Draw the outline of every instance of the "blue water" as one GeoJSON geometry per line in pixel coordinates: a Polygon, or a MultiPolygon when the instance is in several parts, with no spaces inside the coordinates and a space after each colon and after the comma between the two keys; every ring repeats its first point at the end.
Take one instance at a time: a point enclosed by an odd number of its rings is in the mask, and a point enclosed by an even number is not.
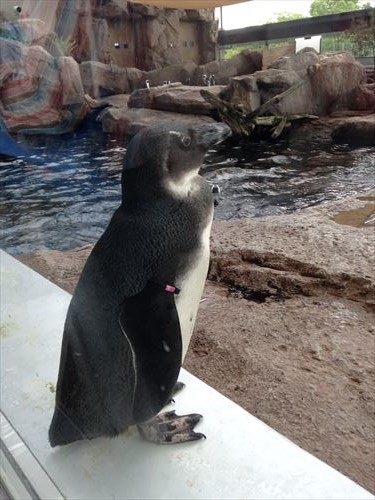
{"type": "MultiPolygon", "coordinates": [[[[0,206],[1,248],[15,255],[45,249],[69,249],[93,242],[100,236],[120,202],[120,175],[126,146],[124,142],[110,137],[95,129],[87,129],[62,138],[40,138],[29,143],[38,158],[42,158],[46,162],[42,166],[19,160],[7,161],[0,159],[0,206]]],[[[289,144],[287,140],[276,143],[254,143],[244,140],[239,143],[223,144],[208,153],[202,172],[209,182],[219,184],[222,190],[220,203],[214,216],[218,219],[272,215],[290,212],[326,201],[369,191],[374,188],[375,170],[375,148],[365,148],[352,150],[347,147],[316,144],[289,144]]]]}

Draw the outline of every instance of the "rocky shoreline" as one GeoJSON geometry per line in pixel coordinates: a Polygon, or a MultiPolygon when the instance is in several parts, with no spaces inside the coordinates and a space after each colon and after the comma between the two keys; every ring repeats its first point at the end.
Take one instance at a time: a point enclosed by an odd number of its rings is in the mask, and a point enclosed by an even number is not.
{"type": "MultiPolygon", "coordinates": [[[[192,342],[184,365],[189,371],[310,452],[328,463],[371,491],[375,492],[374,419],[375,400],[374,381],[375,336],[374,317],[375,278],[374,273],[374,196],[366,195],[306,209],[291,215],[215,222],[212,231],[211,266],[192,342]]],[[[19,256],[20,260],[71,293],[92,245],[66,252],[52,251],[19,256]]]]}
{"type": "Polygon", "coordinates": [[[55,44],[39,45],[42,41],[50,40],[52,33],[41,35],[42,24],[34,19],[25,19],[21,22],[5,23],[0,25],[1,62],[4,69],[0,79],[0,95],[1,127],[9,133],[28,135],[59,135],[74,131],[86,118],[94,116],[102,130],[120,137],[132,136],[142,128],[154,123],[181,121],[194,125],[211,121],[225,121],[236,134],[249,135],[247,128],[238,127],[238,120],[244,121],[251,131],[255,128],[251,117],[262,117],[255,130],[264,132],[265,123],[273,131],[282,116],[285,120],[278,135],[295,120],[299,123],[320,118],[330,125],[333,141],[374,146],[375,117],[375,83],[369,79],[365,69],[348,51],[319,54],[312,48],[306,48],[295,54],[287,54],[266,65],[260,52],[244,50],[230,60],[212,61],[202,65],[190,62],[172,64],[146,71],[133,67],[120,67],[115,64],[83,59],[79,62],[71,56],[61,55],[55,44]],[[338,113],[346,118],[344,122],[330,121],[325,117],[334,117],[338,113]],[[270,116],[278,120],[269,122],[270,116]],[[96,116],[101,107],[105,108],[96,116]]]}

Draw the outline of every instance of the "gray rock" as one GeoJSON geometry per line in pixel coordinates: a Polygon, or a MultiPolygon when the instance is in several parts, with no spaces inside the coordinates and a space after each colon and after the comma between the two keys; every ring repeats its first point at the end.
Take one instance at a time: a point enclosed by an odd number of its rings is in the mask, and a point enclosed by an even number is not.
{"type": "Polygon", "coordinates": [[[97,98],[117,94],[130,93],[135,89],[145,86],[146,73],[136,68],[125,68],[112,64],[106,64],[96,61],[86,61],[80,64],[80,68],[83,85],[86,93],[92,97],[97,98]]]}
{"type": "Polygon", "coordinates": [[[40,45],[33,45],[29,46],[17,41],[1,38],[0,63],[4,68],[1,83],[1,93],[2,117],[8,130],[26,130],[31,134],[31,129],[37,133],[60,133],[59,123],[63,121],[67,124],[63,131],[71,131],[86,116],[87,108],[84,98],[84,93],[78,63],[71,57],[59,57],[55,58],[40,45]],[[14,93],[14,81],[23,82],[22,92],[14,93]]]}
{"type": "Polygon", "coordinates": [[[375,110],[375,83],[370,84],[366,84],[360,85],[354,89],[352,91],[349,96],[349,109],[353,110],[366,111],[375,110]]]}
{"type": "Polygon", "coordinates": [[[10,39],[13,39],[21,42],[27,45],[40,44],[40,40],[47,36],[50,32],[49,28],[46,23],[39,19],[27,18],[29,19],[18,19],[14,21],[3,23],[1,25],[2,37],[8,35],[10,39]]]}
{"type": "Polygon", "coordinates": [[[128,106],[128,102],[130,97],[129,94],[117,94],[117,95],[102,97],[104,98],[100,99],[100,103],[104,105],[108,105],[117,108],[123,108],[128,106]]]}
{"type": "Polygon", "coordinates": [[[343,109],[348,109],[351,92],[361,84],[365,82],[366,77],[365,73],[365,69],[361,64],[357,62],[351,54],[347,52],[340,52],[321,55],[318,63],[309,68],[308,74],[310,80],[313,98],[313,112],[320,115],[329,114],[333,111],[343,109]]]}
{"type": "Polygon", "coordinates": [[[204,123],[214,123],[215,121],[209,117],[190,114],[173,113],[147,109],[138,109],[118,108],[110,107],[102,111],[96,119],[101,122],[102,126],[104,132],[108,132],[120,137],[125,136],[132,136],[142,129],[151,125],[159,123],[174,122],[180,122],[188,124],[192,126],[198,126],[204,123]]]}
{"type": "Polygon", "coordinates": [[[274,62],[269,66],[269,69],[274,69],[290,71],[294,71],[301,77],[307,76],[308,68],[315,64],[319,63],[319,55],[314,49],[308,48],[307,50],[303,49],[296,54],[289,55],[282,57],[274,62]]]}
{"type": "MultiPolygon", "coordinates": [[[[200,91],[202,88],[206,89],[207,87],[198,87],[186,86],[179,84],[171,84],[137,90],[131,94],[128,104],[130,108],[146,108],[189,114],[210,114],[213,109],[211,105],[201,97],[200,91]]],[[[213,94],[218,95],[223,90],[224,86],[211,86],[210,90],[213,94]]]]}
{"type": "Polygon", "coordinates": [[[129,93],[129,89],[126,69],[115,65],[109,65],[96,61],[86,61],[80,64],[80,71],[83,85],[86,93],[95,98],[116,94],[129,93]]]}
{"type": "Polygon", "coordinates": [[[256,79],[253,75],[244,75],[231,78],[229,85],[220,93],[220,97],[234,105],[241,107],[247,112],[253,111],[259,107],[261,103],[261,98],[256,79]]]}
{"type": "Polygon", "coordinates": [[[369,116],[348,118],[333,129],[332,138],[336,143],[346,143],[352,146],[375,146],[375,115],[371,115],[369,116]]]}
{"type": "Polygon", "coordinates": [[[176,64],[164,67],[163,68],[147,72],[146,76],[149,81],[151,86],[155,86],[162,85],[165,81],[173,83],[174,82],[180,82],[184,84],[188,85],[192,84],[195,72],[197,68],[196,64],[192,62],[187,62],[183,64],[176,64]]]}
{"type": "Polygon", "coordinates": [[[255,289],[273,294],[275,289],[282,289],[286,297],[297,294],[308,295],[321,295],[327,293],[337,296],[370,303],[374,301],[375,282],[373,270],[373,228],[367,227],[357,228],[335,222],[333,218],[343,210],[354,209],[364,206],[366,201],[348,198],[340,202],[329,203],[307,209],[295,214],[229,221],[221,221],[214,224],[211,237],[212,249],[209,278],[247,288],[255,289]]]}
{"type": "Polygon", "coordinates": [[[262,65],[262,55],[258,52],[247,50],[243,50],[242,52],[230,59],[221,61],[213,61],[197,68],[194,78],[194,85],[203,85],[203,75],[213,75],[215,79],[215,84],[228,84],[231,78],[238,75],[251,74],[261,69],[262,65]]]}
{"type": "Polygon", "coordinates": [[[131,92],[135,90],[136,89],[141,88],[145,86],[145,82],[147,78],[147,73],[143,71],[136,68],[134,68],[128,67],[127,69],[126,67],[126,72],[128,83],[129,92],[131,92]]]}
{"type": "Polygon", "coordinates": [[[350,53],[343,52],[318,55],[312,48],[295,54],[282,57],[273,63],[268,69],[253,73],[251,77],[232,78],[229,85],[223,93],[224,99],[245,109],[251,111],[257,104],[257,88],[259,93],[262,104],[271,98],[285,91],[298,82],[303,81],[303,84],[290,95],[283,99],[270,110],[274,114],[308,114],[327,115],[338,110],[351,109],[351,106],[358,106],[354,109],[370,109],[374,104],[373,89],[365,89],[361,86],[365,78],[365,68],[357,62],[350,53]]]}
{"type": "MultiPolygon", "coordinates": [[[[302,80],[300,76],[294,71],[290,70],[268,69],[267,70],[256,72],[253,76],[256,81],[260,94],[262,104],[271,98],[285,91],[295,84],[302,80]]],[[[309,80],[305,80],[305,83],[290,95],[282,99],[279,103],[274,105],[270,112],[277,114],[311,114],[313,111],[312,93],[309,80]]]]}

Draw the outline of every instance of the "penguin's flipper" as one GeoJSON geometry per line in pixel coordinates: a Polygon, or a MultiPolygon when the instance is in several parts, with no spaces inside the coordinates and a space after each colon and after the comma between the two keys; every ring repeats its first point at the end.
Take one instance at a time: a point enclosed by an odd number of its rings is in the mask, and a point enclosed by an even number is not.
{"type": "Polygon", "coordinates": [[[173,444],[194,441],[207,438],[204,434],[195,432],[194,429],[203,417],[199,414],[191,414],[179,416],[173,410],[159,415],[150,421],[137,426],[141,436],[147,440],[159,444],[173,444]]]}
{"type": "Polygon", "coordinates": [[[135,377],[135,385],[133,397],[133,422],[137,424],[146,422],[155,417],[171,398],[176,385],[182,362],[182,340],[178,315],[173,294],[165,291],[165,288],[156,283],[149,281],[143,289],[137,294],[124,300],[120,311],[119,320],[122,331],[131,347],[135,377]]]}

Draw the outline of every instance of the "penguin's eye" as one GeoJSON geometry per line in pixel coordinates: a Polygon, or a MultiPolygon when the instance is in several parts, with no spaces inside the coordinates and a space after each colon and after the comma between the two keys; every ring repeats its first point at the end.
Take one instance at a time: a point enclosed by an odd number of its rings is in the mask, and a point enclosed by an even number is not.
{"type": "Polygon", "coordinates": [[[184,136],[181,138],[181,142],[183,146],[187,148],[188,147],[190,146],[191,142],[191,138],[188,136],[184,136]]]}

